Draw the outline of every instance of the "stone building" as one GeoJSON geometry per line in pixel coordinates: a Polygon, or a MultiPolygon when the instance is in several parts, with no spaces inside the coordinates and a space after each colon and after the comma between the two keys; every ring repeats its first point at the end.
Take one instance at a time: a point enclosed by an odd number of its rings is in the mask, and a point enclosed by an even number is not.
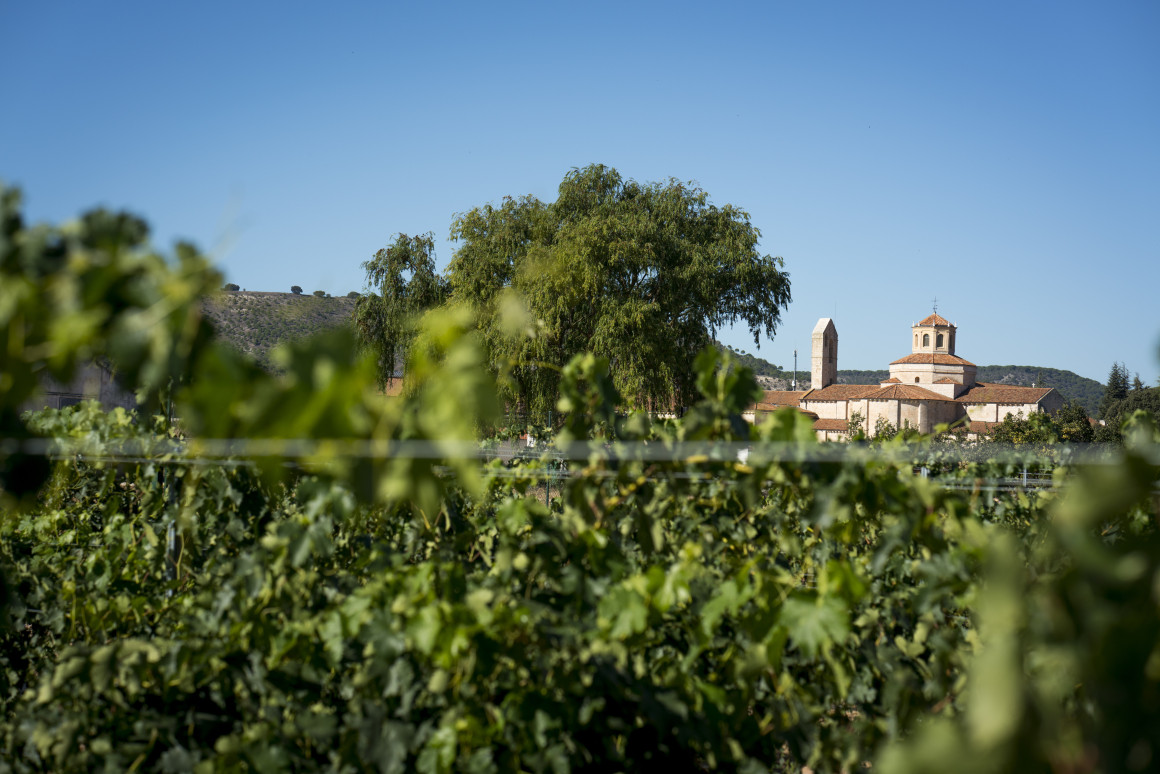
{"type": "Polygon", "coordinates": [[[820,318],[812,333],[811,384],[809,391],[766,391],[763,400],[752,408],[753,416],[788,405],[812,416],[819,439],[845,439],[852,418],[860,417],[866,434],[872,434],[880,419],[898,428],[910,427],[929,434],[937,424],[964,423],[971,437],[984,434],[1010,414],[1053,413],[1063,406],[1063,399],[1054,388],[1012,386],[977,382],[975,364],[956,355],[956,326],[935,312],[911,327],[911,353],[890,363],[888,379],[876,385],[837,385],[837,331],[831,318],[820,318]]]}
{"type": "Polygon", "coordinates": [[[104,362],[88,362],[78,366],[72,380],[67,383],[61,383],[47,376],[41,379],[41,387],[40,394],[24,403],[20,410],[38,410],[46,408],[59,409],[74,405],[86,400],[95,400],[100,402],[107,411],[119,406],[128,410],[136,409],[137,403],[134,394],[126,390],[119,384],[111,367],[104,362]]]}

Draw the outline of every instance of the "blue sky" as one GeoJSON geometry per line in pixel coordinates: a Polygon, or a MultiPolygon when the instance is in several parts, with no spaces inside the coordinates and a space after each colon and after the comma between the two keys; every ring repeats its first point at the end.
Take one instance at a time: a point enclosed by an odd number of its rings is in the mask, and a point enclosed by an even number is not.
{"type": "MultiPolygon", "coordinates": [[[[1068,369],[1103,382],[1114,360],[1154,385],[1160,375],[1160,4],[1149,2],[925,2],[599,3],[34,3],[0,0],[0,66],[6,76],[0,135],[0,180],[23,187],[29,217],[58,222],[97,204],[135,211],[150,220],[159,246],[189,238],[213,255],[228,279],[250,290],[322,289],[337,295],[364,287],[360,264],[399,233],[435,232],[441,265],[455,250],[446,235],[455,214],[508,195],[532,194],[549,201],[567,170],[598,161],[640,181],[697,181],[716,203],[744,207],[762,232],[762,252],[784,257],[795,297],[774,340],[762,340],[759,354],[785,367],[808,362],[809,334],[818,317],[833,316],[840,335],[839,368],[879,368],[909,352],[909,327],[933,307],[959,326],[958,353],[978,364],[1027,364],[1068,369]]],[[[728,344],[755,353],[752,337],[740,329],[719,333],[728,344]]]]}

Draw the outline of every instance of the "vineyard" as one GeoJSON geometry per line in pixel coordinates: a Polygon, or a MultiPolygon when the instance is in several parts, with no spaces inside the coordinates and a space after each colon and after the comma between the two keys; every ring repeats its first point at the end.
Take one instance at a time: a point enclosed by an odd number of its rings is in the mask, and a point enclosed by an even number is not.
{"type": "Polygon", "coordinates": [[[201,302],[222,280],[186,245],[170,261],[150,251],[141,221],[97,211],[69,229],[25,228],[15,191],[0,191],[0,497],[0,557],[6,607],[0,641],[0,771],[713,771],[1058,772],[1155,770],[1160,758],[1160,547],[1157,525],[1160,454],[1155,427],[1138,418],[1129,424],[1124,449],[1100,454],[1076,449],[984,450],[929,438],[870,446],[817,443],[808,419],[786,410],[751,428],[738,415],[756,396],[754,376],[711,349],[697,361],[699,401],[677,421],[620,414],[606,361],[581,354],[563,369],[556,427],[543,455],[504,460],[483,442],[503,420],[503,406],[467,309],[422,318],[403,396],[383,398],[374,368],[343,329],[277,350],[274,373],[214,339],[201,302]],[[108,357],[142,400],[138,416],[88,405],[19,415],[41,372],[64,378],[80,361],[108,357]]]}

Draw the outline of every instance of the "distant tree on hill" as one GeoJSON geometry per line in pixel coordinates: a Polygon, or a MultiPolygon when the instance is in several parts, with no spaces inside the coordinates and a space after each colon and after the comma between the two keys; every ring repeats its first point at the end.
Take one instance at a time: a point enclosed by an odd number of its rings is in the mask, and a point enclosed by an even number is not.
{"type": "Polygon", "coordinates": [[[240,286],[233,283],[229,283],[224,286],[223,290],[232,292],[240,290],[240,286]]]}
{"type": "Polygon", "coordinates": [[[1132,387],[1132,391],[1137,391],[1145,389],[1145,387],[1142,381],[1138,372],[1137,372],[1133,378],[1132,387]]]}
{"type": "Polygon", "coordinates": [[[1103,397],[1100,403],[1099,415],[1101,419],[1107,419],[1114,405],[1125,399],[1129,391],[1128,373],[1125,365],[1117,362],[1113,364],[1108,379],[1103,397]]]}
{"type": "Polygon", "coordinates": [[[321,290],[317,290],[313,292],[313,295],[317,297],[325,297],[326,295],[325,291],[321,290]]]}
{"type": "Polygon", "coordinates": [[[347,294],[347,298],[359,298],[360,294],[356,291],[352,291],[347,294]]]}
{"type": "Polygon", "coordinates": [[[303,293],[303,289],[297,285],[293,285],[291,288],[291,292],[294,294],[299,295],[303,293]]]}

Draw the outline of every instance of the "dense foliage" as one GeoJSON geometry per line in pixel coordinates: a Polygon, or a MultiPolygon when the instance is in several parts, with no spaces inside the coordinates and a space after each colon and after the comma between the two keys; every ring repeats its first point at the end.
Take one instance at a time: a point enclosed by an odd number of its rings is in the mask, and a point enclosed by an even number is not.
{"type": "Polygon", "coordinates": [[[1005,415],[1003,420],[992,430],[988,440],[994,443],[1007,444],[1084,444],[1091,443],[1094,438],[1094,429],[1085,411],[1079,404],[1068,402],[1054,414],[1033,413],[1025,418],[1021,413],[1005,415]]]}
{"type": "Polygon", "coordinates": [[[436,272],[433,234],[410,236],[400,233],[389,247],[380,250],[361,266],[366,272],[367,294],[357,298],[354,313],[355,330],[363,347],[374,354],[380,370],[380,382],[385,385],[395,377],[398,363],[402,362],[414,339],[416,319],[424,312],[442,303],[447,295],[446,280],[436,272]]]}
{"type": "Polygon", "coordinates": [[[1099,406],[1099,418],[1107,420],[1114,406],[1128,396],[1129,388],[1129,377],[1127,367],[1122,363],[1116,362],[1111,368],[1103,396],[1101,398],[1099,406]]]}
{"type": "Polygon", "coordinates": [[[501,410],[486,348],[463,313],[430,314],[421,322],[407,368],[416,388],[394,400],[377,394],[377,369],[344,331],[281,352],[277,376],[211,340],[195,295],[221,285],[191,251],[170,267],[143,247],[140,229],[100,230],[112,220],[91,217],[78,234],[25,228],[6,194],[0,260],[5,390],[0,551],[8,602],[0,649],[0,769],[19,771],[547,771],[856,770],[864,761],[890,772],[1147,771],[1160,753],[1160,551],[1155,494],[1160,468],[1154,428],[1140,424],[1119,460],[1055,468],[1056,485],[1035,492],[1009,484],[1028,460],[965,461],[947,448],[897,442],[868,448],[817,445],[808,420],[786,411],[751,429],[737,415],[756,395],[752,376],[707,350],[694,365],[698,401],[679,422],[621,416],[608,362],[588,354],[569,360],[560,375],[562,425],[554,456],[511,463],[479,459],[473,431],[496,421],[501,410]],[[65,372],[78,357],[107,353],[149,397],[173,385],[176,423],[85,406],[16,418],[12,408],[43,367],[65,372]],[[50,477],[32,482],[27,461],[42,458],[35,437],[50,438],[50,477]],[[564,458],[551,508],[530,494],[564,458]],[[136,280],[121,305],[108,303],[119,278],[136,280]],[[111,331],[144,334],[123,343],[111,331]]]}
{"type": "Polygon", "coordinates": [[[1107,405],[1104,425],[1096,431],[1096,440],[1118,442],[1121,428],[1136,412],[1144,412],[1149,415],[1155,420],[1160,419],[1160,388],[1142,388],[1132,390],[1126,393],[1123,398],[1107,405]]]}
{"type": "Polygon", "coordinates": [[[772,337],[790,297],[790,284],[781,259],[759,254],[759,233],[746,212],[731,205],[714,206],[705,190],[673,180],[644,184],[624,179],[612,168],[595,165],[571,171],[561,183],[556,201],[547,204],[532,197],[505,200],[500,207],[478,207],[456,218],[450,235],[461,244],[447,270],[452,301],[471,307],[493,360],[510,368],[514,398],[538,413],[555,407],[560,369],[575,355],[587,351],[609,360],[612,380],[629,406],[668,411],[695,397],[692,363],[698,352],[710,345],[719,327],[742,322],[756,339],[762,333],[772,337]],[[527,325],[511,326],[513,306],[527,311],[527,325]]]}

